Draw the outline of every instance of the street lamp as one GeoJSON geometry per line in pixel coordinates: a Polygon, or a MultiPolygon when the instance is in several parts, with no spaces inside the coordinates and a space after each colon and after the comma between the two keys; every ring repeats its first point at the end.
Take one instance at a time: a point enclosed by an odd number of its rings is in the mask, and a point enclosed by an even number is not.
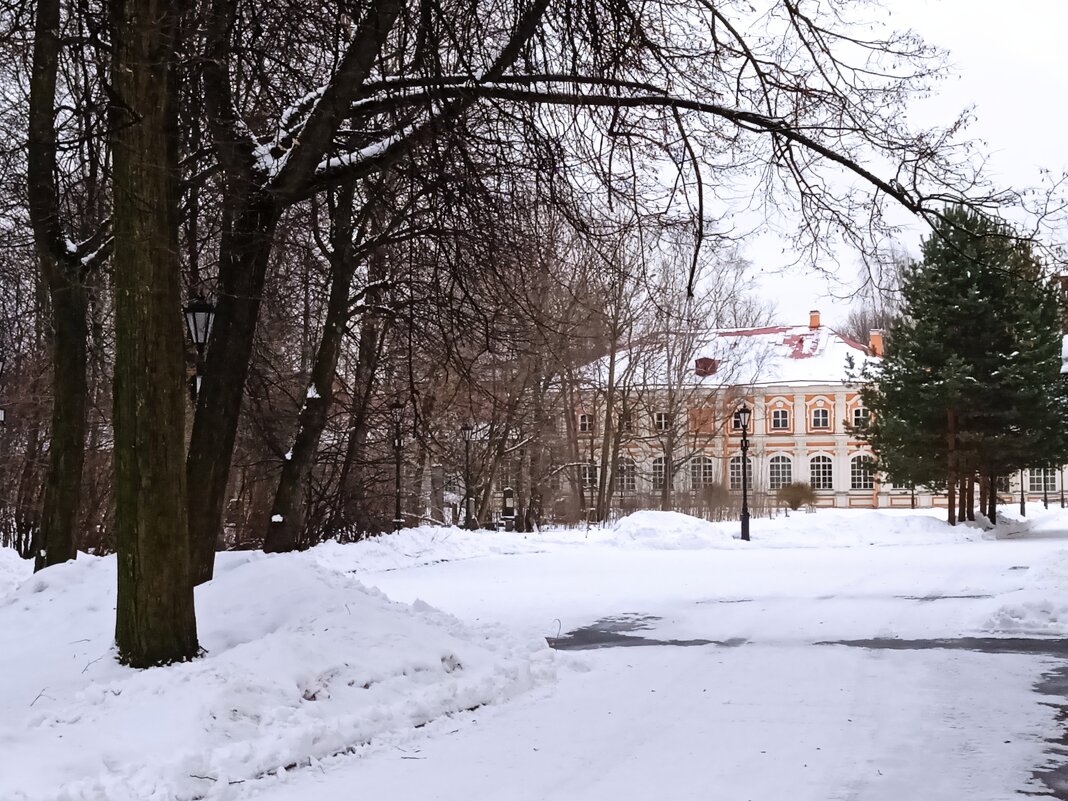
{"type": "Polygon", "coordinates": [[[471,488],[470,463],[470,445],[473,435],[473,426],[469,423],[465,423],[460,430],[461,436],[464,442],[465,449],[464,474],[465,496],[465,510],[466,514],[465,527],[470,530],[474,530],[475,526],[471,488]]]}
{"type": "Polygon", "coordinates": [[[1048,479],[1052,471],[1048,468],[1043,468],[1042,471],[1043,495],[1043,503],[1044,509],[1048,509],[1048,479]]]}
{"type": "Polygon", "coordinates": [[[404,404],[398,399],[391,407],[393,426],[393,442],[395,461],[395,512],[393,522],[393,531],[399,531],[403,525],[403,520],[401,506],[402,476],[402,455],[403,443],[402,420],[404,404]]]}
{"type": "Polygon", "coordinates": [[[742,462],[741,466],[742,488],[741,531],[741,540],[750,541],[749,528],[748,487],[748,459],[747,454],[749,445],[748,436],[748,428],[751,417],[751,410],[744,403],[737,412],[738,420],[741,430],[741,444],[742,462]]]}
{"type": "Polygon", "coordinates": [[[215,307],[200,294],[183,306],[183,312],[189,336],[196,349],[196,374],[192,393],[195,400],[199,395],[203,374],[204,356],[213,323],[215,307]]]}
{"type": "Polygon", "coordinates": [[[1024,471],[1022,468],[1020,471],[1020,512],[1021,516],[1026,516],[1025,494],[1024,477],[1024,471]]]}

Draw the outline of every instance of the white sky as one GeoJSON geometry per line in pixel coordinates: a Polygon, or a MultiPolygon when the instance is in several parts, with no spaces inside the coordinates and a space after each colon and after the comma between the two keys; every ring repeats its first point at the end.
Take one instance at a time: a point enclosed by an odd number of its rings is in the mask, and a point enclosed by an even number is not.
{"type": "MultiPolygon", "coordinates": [[[[943,83],[937,97],[915,105],[914,118],[930,124],[949,122],[963,108],[974,105],[976,120],[967,133],[970,138],[983,140],[990,155],[988,175],[1010,188],[1038,185],[1042,166],[1060,174],[1068,165],[1068,113],[1063,102],[1068,81],[1068,3],[1061,0],[1019,0],[1010,4],[988,0],[882,0],[891,11],[896,29],[913,28],[927,41],[948,50],[956,76],[943,83]]],[[[782,243],[769,239],[754,240],[742,253],[753,262],[760,294],[776,306],[778,321],[787,324],[805,324],[809,309],[821,309],[825,323],[834,324],[844,320],[851,306],[847,296],[860,264],[853,252],[841,252],[838,266],[831,265],[839,286],[798,266],[784,275],[780,270],[795,260],[792,254],[782,252],[782,243]]],[[[903,245],[916,256],[924,229],[918,223],[903,245]]]]}

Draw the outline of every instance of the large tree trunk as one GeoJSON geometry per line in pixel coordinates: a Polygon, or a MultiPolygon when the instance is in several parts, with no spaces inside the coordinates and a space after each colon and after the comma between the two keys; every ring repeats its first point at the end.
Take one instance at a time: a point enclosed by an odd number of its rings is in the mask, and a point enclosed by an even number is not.
{"type": "Polygon", "coordinates": [[[33,62],[28,121],[27,188],[30,216],[40,265],[49,291],[52,314],[53,409],[49,461],[43,509],[35,557],[35,570],[75,558],[86,432],[87,299],[81,273],[84,267],[65,239],[60,221],[58,188],[56,184],[57,133],[55,127],[55,101],[59,52],[60,0],[38,0],[35,21],[33,62]]]}
{"type": "Polygon", "coordinates": [[[74,282],[52,292],[53,329],[52,348],[53,378],[53,406],[48,475],[45,489],[41,523],[41,537],[43,548],[36,553],[35,570],[75,558],[82,490],[82,475],[85,453],[87,390],[87,305],[84,287],[74,282]]]}
{"type": "Polygon", "coordinates": [[[116,352],[114,400],[116,521],[118,536],[118,582],[116,638],[120,660],[136,668],[192,659],[198,652],[185,502],[184,445],[185,364],[181,329],[178,245],[177,155],[174,64],[178,26],[178,10],[165,0],[117,0],[112,9],[112,109],[115,331],[116,352]]]}

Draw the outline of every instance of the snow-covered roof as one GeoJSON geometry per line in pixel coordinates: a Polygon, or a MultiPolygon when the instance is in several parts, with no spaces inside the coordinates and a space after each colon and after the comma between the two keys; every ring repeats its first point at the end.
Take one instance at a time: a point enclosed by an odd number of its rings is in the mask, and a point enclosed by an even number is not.
{"type": "Polygon", "coordinates": [[[865,346],[846,337],[825,326],[772,326],[763,328],[743,329],[716,332],[714,341],[725,343],[730,353],[737,355],[743,365],[739,383],[759,385],[797,385],[837,383],[847,380],[850,361],[857,373],[867,361],[878,361],[865,346]]]}
{"type": "MultiPolygon", "coordinates": [[[[878,361],[866,347],[818,323],[814,326],[773,326],[754,328],[718,330],[697,335],[684,332],[668,334],[640,343],[617,355],[615,371],[617,377],[630,372],[629,383],[636,386],[665,386],[671,384],[706,386],[710,389],[728,386],[766,386],[838,384],[847,380],[850,359],[856,372],[868,361],[878,361]]],[[[609,359],[605,357],[587,366],[587,378],[595,382],[607,376],[609,359]]]]}

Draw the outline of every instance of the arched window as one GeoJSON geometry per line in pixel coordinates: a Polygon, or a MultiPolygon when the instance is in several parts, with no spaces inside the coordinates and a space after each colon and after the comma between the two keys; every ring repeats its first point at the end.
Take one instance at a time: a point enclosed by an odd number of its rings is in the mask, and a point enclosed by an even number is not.
{"type": "Polygon", "coordinates": [[[661,456],[652,459],[652,484],[653,490],[658,491],[663,489],[667,481],[666,470],[666,462],[665,457],[661,456]]]}
{"type": "Polygon", "coordinates": [[[769,490],[777,490],[792,482],[792,463],[790,457],[783,455],[772,456],[769,462],[769,490]]]}
{"type": "MultiPolygon", "coordinates": [[[[729,486],[731,490],[740,490],[742,485],[742,456],[730,457],[729,464],[729,486]]],[[[746,480],[749,488],[753,487],[752,459],[747,456],[746,463],[746,480]]]]}
{"type": "Polygon", "coordinates": [[[595,426],[594,416],[591,414],[584,413],[579,415],[578,420],[579,433],[593,433],[595,426]]]}
{"type": "Polygon", "coordinates": [[[715,464],[713,460],[705,456],[700,455],[693,458],[690,465],[691,469],[691,485],[693,489],[700,489],[712,485],[715,481],[714,468],[715,464]]]}
{"type": "Polygon", "coordinates": [[[870,490],[874,488],[874,461],[872,457],[865,455],[859,455],[851,459],[850,468],[850,485],[852,490],[870,490]]]}
{"type": "Polygon", "coordinates": [[[810,485],[815,490],[831,490],[833,487],[833,467],[831,458],[824,455],[818,455],[811,458],[810,463],[810,485]]]}

